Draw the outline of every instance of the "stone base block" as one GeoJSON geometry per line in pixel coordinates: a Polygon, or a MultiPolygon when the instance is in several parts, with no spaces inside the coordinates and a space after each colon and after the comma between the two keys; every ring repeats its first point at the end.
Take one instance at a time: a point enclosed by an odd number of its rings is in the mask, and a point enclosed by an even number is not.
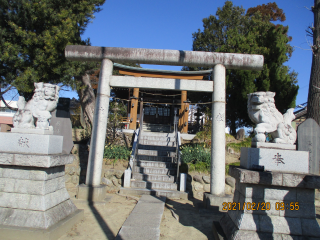
{"type": "Polygon", "coordinates": [[[276,149],[292,150],[296,150],[296,145],[290,144],[281,144],[277,143],[261,142],[252,142],[251,145],[252,148],[259,148],[276,149]]]}
{"type": "MultiPolygon", "coordinates": [[[[28,154],[0,153],[0,239],[57,239],[67,231],[77,222],[83,217],[83,211],[79,211],[70,199],[70,197],[65,187],[65,164],[74,159],[72,155],[53,154],[49,155],[43,154],[28,154]]],[[[39,135],[40,137],[49,135],[39,135]]]]}
{"type": "MultiPolygon", "coordinates": [[[[48,168],[69,164],[73,162],[74,156],[71,154],[49,154],[51,155],[43,154],[26,154],[6,153],[0,153],[0,165],[9,165],[31,167],[44,168],[48,168]]],[[[43,170],[42,168],[41,171],[43,170]]]]}
{"type": "Polygon", "coordinates": [[[74,212],[78,210],[70,199],[69,199],[51,208],[46,211],[41,211],[29,210],[10,208],[6,208],[0,207],[0,225],[5,226],[21,227],[32,228],[46,229],[50,227],[74,212]]]}
{"type": "Polygon", "coordinates": [[[282,187],[299,188],[320,189],[320,176],[308,174],[302,174],[282,172],[278,172],[274,171],[275,172],[267,171],[269,172],[255,171],[249,170],[233,166],[230,166],[229,171],[229,175],[236,179],[240,183],[244,183],[262,185],[270,185],[282,187]]]}
{"type": "Polygon", "coordinates": [[[76,211],[47,229],[32,228],[16,227],[11,227],[0,225],[0,235],[2,240],[11,240],[16,239],[33,240],[37,239],[46,240],[55,240],[59,238],[64,234],[68,232],[72,227],[84,218],[84,210],[76,210],[76,211]]]}
{"type": "Polygon", "coordinates": [[[16,193],[0,192],[0,207],[9,208],[14,208],[28,210],[45,211],[65,201],[70,198],[70,197],[66,189],[64,188],[45,195],[21,194],[22,193],[16,193]]]}
{"type": "MultiPolygon", "coordinates": [[[[65,173],[65,166],[59,166],[47,168],[28,167],[16,166],[0,165],[0,178],[15,179],[27,180],[38,181],[45,181],[61,177],[64,177],[65,173]]],[[[2,155],[0,153],[0,160],[2,155]]]]}
{"type": "Polygon", "coordinates": [[[0,175],[0,192],[13,193],[29,194],[34,195],[45,195],[59,190],[65,188],[65,177],[63,176],[56,178],[44,181],[30,180],[23,179],[7,178],[2,178],[0,175]]]}
{"type": "Polygon", "coordinates": [[[26,153],[41,154],[58,154],[62,153],[63,140],[63,136],[53,135],[28,134],[20,133],[4,132],[0,132],[0,152],[26,153]]]}
{"type": "Polygon", "coordinates": [[[51,129],[46,130],[44,129],[38,129],[34,128],[32,129],[16,128],[12,128],[11,131],[12,133],[16,133],[33,134],[49,135],[53,135],[53,130],[51,126],[51,129]]]}
{"type": "Polygon", "coordinates": [[[204,193],[203,198],[203,204],[204,208],[219,211],[225,212],[228,210],[223,209],[223,203],[233,202],[233,195],[230,195],[226,194],[223,196],[219,196],[212,194],[208,193],[204,193]]]}
{"type": "MultiPolygon", "coordinates": [[[[0,165],[0,225],[8,227],[16,227],[42,229],[47,229],[78,210],[72,202],[68,193],[65,187],[65,176],[64,166],[57,166],[45,168],[43,167],[37,167],[4,165],[0,165]]],[[[19,154],[36,157],[40,155],[40,161],[43,155],[19,154]]],[[[6,153],[0,153],[1,157],[6,153]]],[[[20,155],[18,154],[10,154],[13,155],[20,155]]]]}
{"type": "Polygon", "coordinates": [[[103,185],[97,186],[90,186],[83,184],[82,184],[78,186],[78,189],[76,197],[78,199],[86,200],[90,202],[95,201],[102,201],[105,199],[106,195],[106,190],[107,186],[103,185]]]}
{"type": "Polygon", "coordinates": [[[320,228],[315,215],[315,209],[314,205],[315,195],[314,189],[320,187],[320,176],[305,174],[274,172],[253,171],[236,167],[230,167],[229,174],[236,179],[236,185],[234,197],[232,201],[234,205],[220,221],[220,223],[228,239],[302,239],[320,239],[320,228]]]}
{"type": "Polygon", "coordinates": [[[253,148],[241,148],[240,166],[247,169],[254,169],[260,166],[264,166],[264,171],[275,171],[288,172],[303,173],[307,174],[309,171],[309,152],[305,151],[284,150],[280,149],[253,148]]]}
{"type": "MultiPolygon", "coordinates": [[[[294,226],[289,227],[287,233],[278,233],[273,230],[273,228],[268,231],[255,231],[237,228],[236,226],[228,214],[227,214],[220,219],[220,225],[225,233],[226,239],[230,240],[243,239],[257,240],[266,239],[284,239],[307,240],[320,240],[320,237],[315,234],[311,228],[315,225],[310,226],[309,229],[305,229],[302,234],[297,235],[293,233],[295,231],[294,226]]],[[[280,225],[277,225],[274,227],[279,228],[284,227],[280,225]]],[[[264,222],[260,224],[265,224],[264,222]]]]}

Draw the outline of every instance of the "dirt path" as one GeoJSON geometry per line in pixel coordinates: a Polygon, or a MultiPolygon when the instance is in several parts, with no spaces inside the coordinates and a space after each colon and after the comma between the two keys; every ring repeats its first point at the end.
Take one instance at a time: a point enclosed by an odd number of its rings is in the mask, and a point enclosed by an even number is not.
{"type": "MultiPolygon", "coordinates": [[[[106,239],[113,240],[117,234],[124,222],[135,206],[139,197],[122,196],[117,194],[109,194],[110,200],[107,204],[103,205],[88,206],[82,202],[74,198],[75,189],[68,189],[72,200],[79,209],[84,209],[85,218],[79,223],[68,233],[62,236],[59,240],[102,240],[106,239]]],[[[195,239],[199,240],[204,239],[212,239],[212,224],[213,220],[218,220],[219,216],[205,211],[205,210],[199,211],[198,207],[201,201],[193,198],[192,200],[167,200],[164,211],[160,227],[160,240],[173,239],[195,239]]]]}
{"type": "MultiPolygon", "coordinates": [[[[75,188],[69,190],[72,200],[79,209],[84,209],[85,219],[73,227],[74,228],[58,240],[106,240],[104,239],[114,240],[117,234],[124,222],[135,206],[139,197],[128,197],[115,194],[109,194],[110,201],[104,205],[88,206],[82,203],[78,200],[74,199],[75,192],[75,188]]],[[[189,200],[169,200],[167,199],[160,227],[160,240],[174,240],[178,239],[191,240],[200,240],[213,239],[212,226],[212,221],[218,221],[224,214],[216,214],[202,208],[202,203],[201,199],[193,198],[189,200]]],[[[316,207],[316,210],[318,223],[320,223],[320,207],[316,207]]]]}
{"type": "Polygon", "coordinates": [[[103,206],[103,205],[88,206],[82,203],[77,200],[73,199],[72,200],[79,209],[84,209],[84,214],[85,218],[79,223],[68,233],[62,236],[59,240],[97,240],[114,239],[124,222],[131,212],[136,204],[137,201],[131,198],[127,198],[124,196],[120,196],[116,194],[111,194],[107,195],[112,199],[103,206]]]}

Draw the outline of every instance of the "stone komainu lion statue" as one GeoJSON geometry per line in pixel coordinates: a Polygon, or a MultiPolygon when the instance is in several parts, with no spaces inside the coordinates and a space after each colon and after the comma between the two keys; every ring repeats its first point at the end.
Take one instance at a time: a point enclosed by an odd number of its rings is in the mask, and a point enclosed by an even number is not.
{"type": "Polygon", "coordinates": [[[288,109],[286,113],[283,115],[277,110],[275,106],[274,100],[275,92],[256,92],[254,93],[248,94],[248,113],[250,118],[253,122],[257,124],[254,130],[255,136],[252,140],[254,142],[265,142],[266,138],[265,133],[271,133],[275,143],[283,143],[294,144],[296,140],[296,133],[295,129],[291,125],[291,121],[296,117],[293,113],[293,108],[288,109]]]}
{"type": "Polygon", "coordinates": [[[59,93],[60,87],[52,84],[39,82],[41,83],[34,83],[35,88],[33,98],[27,102],[26,102],[24,97],[20,96],[17,103],[18,109],[13,118],[13,124],[14,128],[25,128],[30,129],[34,128],[39,129],[51,130],[49,124],[49,120],[52,116],[51,117],[51,113],[57,106],[58,101],[59,97],[59,93]],[[36,121],[36,126],[34,125],[36,121]]]}

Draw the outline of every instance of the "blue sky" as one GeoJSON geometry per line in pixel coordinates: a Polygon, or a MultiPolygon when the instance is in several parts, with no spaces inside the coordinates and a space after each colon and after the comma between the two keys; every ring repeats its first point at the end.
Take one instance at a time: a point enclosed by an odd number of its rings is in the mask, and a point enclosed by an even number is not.
{"type": "MultiPolygon", "coordinates": [[[[159,1],[135,0],[107,0],[102,7],[103,10],[95,15],[96,17],[88,26],[83,36],[83,39],[90,38],[92,46],[143,48],[186,50],[191,50],[192,46],[192,34],[202,27],[202,19],[215,14],[218,7],[222,7],[225,1],[221,0],[163,0],[159,1]]],[[[286,21],[281,24],[289,26],[289,36],[292,36],[291,45],[295,47],[292,57],[286,64],[298,73],[298,84],[300,87],[296,103],[299,104],[307,102],[309,78],[310,78],[312,55],[307,40],[311,45],[312,39],[306,37],[305,31],[313,22],[313,13],[304,7],[310,8],[313,4],[313,0],[280,0],[276,2],[279,7],[283,9],[286,16],[286,21]]],[[[252,1],[246,0],[234,0],[233,4],[237,6],[241,6],[246,9],[270,2],[259,0],[252,1]]],[[[159,66],[143,65],[143,67],[172,70],[181,70],[181,66],[159,66]]],[[[67,97],[77,97],[77,94],[66,91],[61,91],[60,96],[67,97]]]]}

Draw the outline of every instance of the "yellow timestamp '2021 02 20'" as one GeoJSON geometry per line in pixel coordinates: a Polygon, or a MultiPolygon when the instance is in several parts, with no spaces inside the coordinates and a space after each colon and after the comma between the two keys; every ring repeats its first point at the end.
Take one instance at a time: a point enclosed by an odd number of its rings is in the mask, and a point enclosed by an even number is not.
{"type": "MultiPolygon", "coordinates": [[[[259,211],[257,210],[263,211],[267,211],[271,210],[271,206],[270,202],[242,202],[244,203],[236,202],[223,202],[223,210],[226,211],[246,210],[253,211],[259,211]]],[[[299,210],[299,202],[286,202],[288,203],[282,202],[275,202],[275,210],[280,211],[288,210],[295,211],[299,210]]]]}

